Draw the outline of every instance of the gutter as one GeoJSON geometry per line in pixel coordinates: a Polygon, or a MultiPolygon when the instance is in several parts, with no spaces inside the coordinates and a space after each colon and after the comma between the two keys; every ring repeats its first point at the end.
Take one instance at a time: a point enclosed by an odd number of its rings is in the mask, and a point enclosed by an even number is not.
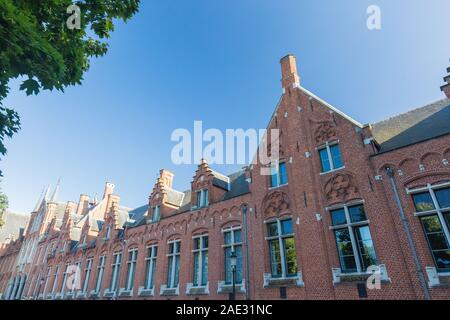
{"type": "Polygon", "coordinates": [[[423,293],[426,300],[430,300],[431,299],[429,291],[427,286],[422,268],[419,261],[417,251],[414,244],[409,226],[405,216],[404,212],[398,192],[397,186],[394,179],[394,174],[392,168],[386,168],[386,172],[389,178],[392,188],[394,195],[395,200],[398,207],[401,219],[403,224],[404,230],[407,236],[408,244],[410,248],[419,278],[423,293]]]}
{"type": "Polygon", "coordinates": [[[245,283],[246,289],[246,299],[249,300],[250,298],[250,290],[249,283],[250,285],[249,276],[249,249],[248,245],[247,228],[247,209],[248,209],[247,205],[244,205],[242,209],[243,209],[244,234],[245,252],[246,250],[245,257],[245,266],[246,274],[245,279],[246,285],[245,283]]]}

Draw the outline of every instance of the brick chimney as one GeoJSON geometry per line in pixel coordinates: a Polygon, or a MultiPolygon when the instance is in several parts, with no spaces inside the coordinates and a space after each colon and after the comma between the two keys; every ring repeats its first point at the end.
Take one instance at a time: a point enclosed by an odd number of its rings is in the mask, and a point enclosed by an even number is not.
{"type": "MultiPolygon", "coordinates": [[[[441,86],[441,91],[443,91],[447,97],[448,98],[450,99],[450,74],[443,78],[447,83],[445,85],[441,86]]],[[[448,67],[447,70],[448,73],[450,73],[450,67],[448,67]]]]}
{"type": "Polygon", "coordinates": [[[164,187],[170,188],[171,190],[174,175],[173,173],[165,169],[161,169],[163,170],[160,170],[160,176],[159,178],[164,187]]]}
{"type": "Polygon", "coordinates": [[[282,58],[280,62],[281,64],[282,78],[282,82],[283,92],[287,91],[289,87],[290,88],[294,88],[299,86],[300,84],[300,78],[297,72],[297,67],[296,58],[294,55],[290,54],[282,58]]]}
{"type": "Polygon", "coordinates": [[[85,195],[81,194],[83,195],[80,195],[79,202],[78,204],[76,213],[79,215],[83,214],[87,211],[89,204],[89,200],[90,202],[89,196],[85,195]]]}
{"type": "Polygon", "coordinates": [[[104,192],[103,199],[107,198],[107,197],[113,193],[115,186],[113,183],[106,182],[104,192]]]}

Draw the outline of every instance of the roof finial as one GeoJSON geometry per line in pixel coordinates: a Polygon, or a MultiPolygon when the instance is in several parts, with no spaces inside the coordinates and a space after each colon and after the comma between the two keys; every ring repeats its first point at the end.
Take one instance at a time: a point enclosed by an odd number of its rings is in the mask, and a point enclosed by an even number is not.
{"type": "Polygon", "coordinates": [[[39,209],[43,200],[44,200],[44,196],[46,188],[45,185],[44,185],[42,189],[41,193],[35,206],[33,212],[37,212],[39,209]]]}
{"type": "Polygon", "coordinates": [[[50,200],[50,202],[55,202],[57,198],[59,189],[60,188],[60,184],[61,178],[58,178],[58,180],[55,188],[50,200]]]}

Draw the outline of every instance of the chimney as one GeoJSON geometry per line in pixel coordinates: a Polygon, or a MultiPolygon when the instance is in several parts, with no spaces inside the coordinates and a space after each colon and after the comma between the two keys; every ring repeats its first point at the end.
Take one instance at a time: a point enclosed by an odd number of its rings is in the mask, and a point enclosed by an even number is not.
{"type": "Polygon", "coordinates": [[[171,172],[165,169],[161,169],[163,170],[160,170],[160,176],[159,178],[165,188],[166,187],[172,189],[172,185],[174,174],[171,172]]]}
{"type": "Polygon", "coordinates": [[[112,183],[107,182],[105,185],[104,193],[103,198],[104,199],[106,198],[113,193],[115,187],[116,186],[112,183]]]}
{"type": "Polygon", "coordinates": [[[289,87],[290,88],[294,88],[300,86],[300,78],[297,72],[297,69],[296,58],[294,55],[290,54],[282,58],[280,62],[281,64],[282,78],[282,82],[283,92],[287,91],[289,87]]]}
{"type": "Polygon", "coordinates": [[[89,205],[89,196],[85,195],[80,195],[80,197],[77,209],[77,214],[80,215],[85,213],[89,205]]]}
{"type": "MultiPolygon", "coordinates": [[[[441,91],[443,91],[447,97],[448,98],[450,99],[450,74],[443,78],[447,83],[445,85],[441,86],[441,91]]],[[[448,73],[450,73],[450,67],[448,67],[447,70],[448,73]]]]}

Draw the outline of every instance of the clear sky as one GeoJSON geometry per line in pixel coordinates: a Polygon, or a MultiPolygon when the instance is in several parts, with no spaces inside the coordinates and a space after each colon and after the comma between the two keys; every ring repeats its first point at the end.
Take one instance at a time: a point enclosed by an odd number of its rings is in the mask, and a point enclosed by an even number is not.
{"type": "MultiPolygon", "coordinates": [[[[102,196],[105,181],[114,182],[123,205],[134,207],[145,204],[160,169],[167,168],[175,173],[174,187],[182,190],[189,189],[196,165],[172,165],[170,154],[174,144],[170,139],[172,131],[178,128],[192,129],[194,120],[202,120],[204,128],[265,128],[281,94],[279,59],[288,53],[296,54],[303,86],[362,123],[374,122],[445,97],[440,90],[450,54],[450,1],[446,0],[347,0],[343,1],[263,0],[142,0],[140,12],[129,23],[117,25],[107,56],[93,61],[82,85],[67,89],[65,93],[44,91],[38,96],[27,97],[17,90],[18,82],[13,82],[13,89],[5,104],[18,110],[22,118],[22,131],[7,143],[8,155],[0,164],[5,176],[2,185],[10,200],[11,210],[31,212],[43,186],[62,178],[59,200],[78,200],[79,193],[102,196]],[[373,3],[381,8],[381,30],[369,31],[366,26],[366,8],[373,3]]],[[[226,173],[236,170],[236,166],[215,166],[217,170],[226,173]]]]}

